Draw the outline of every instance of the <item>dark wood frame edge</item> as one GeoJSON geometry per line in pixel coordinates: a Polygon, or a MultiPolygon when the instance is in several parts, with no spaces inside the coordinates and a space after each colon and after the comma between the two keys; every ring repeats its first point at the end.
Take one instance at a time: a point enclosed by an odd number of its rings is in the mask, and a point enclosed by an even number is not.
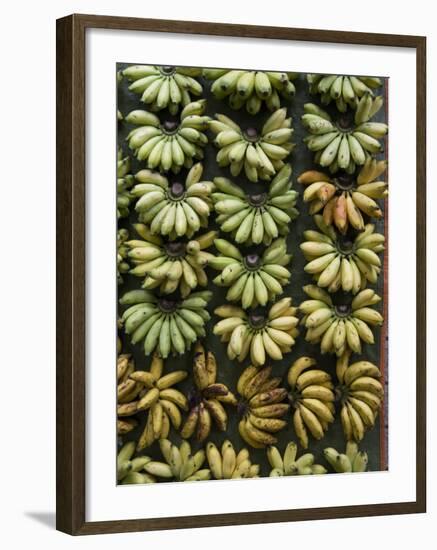
{"type": "Polygon", "coordinates": [[[58,530],[74,535],[282,522],[426,512],[426,38],[419,36],[393,35],[321,30],[132,18],[76,14],[57,20],[57,169],[57,299],[57,358],[56,491],[57,501],[56,526],[58,530]],[[100,28],[307,41],[403,47],[416,49],[417,113],[417,285],[417,344],[416,500],[410,502],[309,509],[288,510],[95,522],[86,522],[85,515],[85,246],[85,32],[86,28],[100,28]]]}

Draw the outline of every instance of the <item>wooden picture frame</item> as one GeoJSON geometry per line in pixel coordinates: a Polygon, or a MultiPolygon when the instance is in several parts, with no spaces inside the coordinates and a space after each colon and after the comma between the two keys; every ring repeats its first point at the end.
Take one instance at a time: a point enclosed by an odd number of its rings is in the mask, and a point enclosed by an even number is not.
{"type": "Polygon", "coordinates": [[[426,37],[272,27],[87,15],[79,14],[57,20],[57,344],[57,530],[74,535],[280,522],[415,513],[426,512],[426,253],[426,37]],[[416,53],[417,111],[416,146],[417,150],[417,289],[417,322],[416,499],[409,502],[308,509],[269,511],[97,522],[86,522],[85,437],[86,417],[85,400],[85,182],[85,33],[88,28],[112,29],[267,39],[398,47],[414,49],[416,53]]]}

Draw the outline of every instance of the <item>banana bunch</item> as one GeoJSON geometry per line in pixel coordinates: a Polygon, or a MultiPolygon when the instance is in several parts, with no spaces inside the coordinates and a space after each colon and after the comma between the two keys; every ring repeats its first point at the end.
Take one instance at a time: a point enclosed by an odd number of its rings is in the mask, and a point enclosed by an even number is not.
{"type": "Polygon", "coordinates": [[[376,180],[387,168],[387,161],[378,161],[369,157],[356,177],[345,174],[335,177],[331,177],[324,173],[312,170],[302,173],[296,181],[307,186],[303,195],[303,200],[310,203],[309,214],[322,213],[324,221],[327,225],[335,225],[341,233],[345,234],[350,226],[359,231],[364,230],[364,223],[363,214],[375,218],[381,218],[383,214],[381,209],[375,199],[383,199],[388,195],[387,182],[376,180]]]}
{"type": "Polygon", "coordinates": [[[381,122],[368,122],[379,110],[383,104],[383,99],[379,96],[374,98],[368,92],[359,100],[353,120],[350,113],[341,113],[336,120],[332,120],[331,116],[317,105],[310,103],[304,104],[304,114],[301,119],[303,124],[310,134],[304,140],[309,150],[315,152],[315,162],[324,167],[329,167],[330,172],[335,173],[342,169],[351,174],[355,173],[356,166],[363,166],[367,157],[382,152],[382,145],[378,140],[387,134],[388,126],[381,122]]]}
{"type": "Polygon", "coordinates": [[[329,373],[313,367],[316,365],[316,360],[305,356],[297,359],[289,369],[287,378],[290,389],[288,396],[290,402],[294,409],[293,416],[293,422],[295,431],[300,443],[304,449],[308,448],[308,432],[317,440],[321,439],[334,419],[335,408],[334,407],[335,395],[333,391],[334,387],[329,373]]]}
{"type": "Polygon", "coordinates": [[[227,98],[231,108],[237,110],[244,106],[249,114],[254,115],[259,112],[264,101],[268,109],[272,111],[280,108],[281,97],[287,100],[293,99],[295,92],[295,87],[292,81],[297,77],[297,73],[251,71],[218,69],[203,69],[203,76],[208,79],[214,81],[211,87],[211,91],[217,99],[222,99],[227,98]]]}
{"type": "Polygon", "coordinates": [[[123,158],[121,149],[119,148],[117,162],[117,218],[127,217],[129,214],[129,207],[132,200],[132,196],[130,190],[134,182],[134,178],[132,174],[129,174],[131,165],[130,164],[130,158],[127,156],[123,158]]]}
{"type": "Polygon", "coordinates": [[[117,232],[117,281],[120,285],[123,281],[122,275],[128,272],[130,268],[129,264],[126,261],[128,253],[128,248],[125,243],[129,237],[129,232],[125,229],[119,229],[117,232]]]}
{"type": "Polygon", "coordinates": [[[205,451],[202,449],[193,454],[190,445],[187,441],[183,441],[179,447],[164,438],[159,441],[160,449],[165,462],[153,461],[148,462],[144,467],[145,471],[149,474],[155,477],[167,480],[180,481],[194,481],[209,480],[212,472],[208,469],[200,469],[205,461],[205,451]]]}
{"type": "MultiPolygon", "coordinates": [[[[130,383],[130,374],[134,373],[135,367],[134,362],[129,354],[119,354],[117,360],[116,372],[117,376],[117,403],[119,407],[133,401],[137,397],[143,386],[130,383]]],[[[137,419],[130,417],[136,413],[136,406],[128,407],[122,407],[122,411],[129,412],[129,415],[118,416],[117,421],[117,434],[122,435],[127,434],[137,427],[138,423],[137,419]]]]}
{"type": "Polygon", "coordinates": [[[315,215],[314,220],[320,231],[308,230],[303,232],[305,240],[300,247],[307,261],[304,270],[314,276],[318,286],[327,288],[328,292],[335,292],[341,289],[346,292],[351,292],[355,294],[366,287],[367,282],[376,283],[381,267],[381,262],[378,253],[384,250],[385,236],[374,232],[375,228],[374,224],[367,224],[363,232],[358,234],[355,239],[337,234],[333,227],[325,224],[321,215],[315,215]]]}
{"type": "Polygon", "coordinates": [[[134,266],[130,271],[131,274],[140,277],[144,277],[142,287],[146,289],[154,289],[159,287],[160,292],[164,294],[170,294],[179,289],[184,299],[198,286],[206,286],[208,281],[204,268],[214,256],[204,250],[214,242],[216,235],[214,230],[187,242],[178,240],[165,243],[161,237],[151,234],[151,230],[143,224],[134,224],[135,229],[142,240],[129,240],[124,243],[128,250],[128,258],[134,266]]]}
{"type": "Polygon", "coordinates": [[[151,457],[143,456],[132,458],[135,451],[135,442],[127,442],[119,451],[117,457],[117,481],[123,484],[138,484],[155,483],[156,479],[152,476],[144,471],[144,468],[147,463],[151,461],[151,457]]]}
{"type": "Polygon", "coordinates": [[[289,234],[289,223],[298,216],[299,212],[295,207],[297,200],[298,192],[291,189],[292,185],[291,176],[292,169],[290,164],[285,164],[269,185],[268,192],[246,194],[240,187],[226,178],[220,177],[213,178],[216,190],[212,195],[215,209],[218,214],[216,221],[220,226],[221,230],[227,233],[231,233],[234,239],[238,243],[269,245],[277,236],[289,234]]]}
{"type": "Polygon", "coordinates": [[[259,473],[259,465],[251,463],[249,452],[246,448],[241,449],[237,454],[230,440],[225,440],[222,445],[220,451],[214,443],[209,442],[206,447],[206,455],[211,473],[214,479],[230,479],[253,478],[257,478],[259,473]]]}
{"type": "Polygon", "coordinates": [[[332,447],[324,449],[324,455],[326,460],[337,473],[365,472],[367,470],[368,460],[367,452],[359,451],[357,443],[353,441],[348,441],[346,447],[345,453],[340,453],[332,447]]]}
{"type": "Polygon", "coordinates": [[[208,263],[211,267],[222,272],[212,281],[217,285],[223,287],[230,287],[225,298],[230,302],[241,302],[243,309],[253,308],[259,305],[264,306],[278,295],[283,293],[283,286],[289,283],[291,273],[285,266],[291,261],[291,255],[287,254],[285,238],[278,238],[260,255],[254,253],[243,256],[233,244],[223,239],[215,239],[214,244],[221,255],[213,257],[208,263]]]}
{"type": "Polygon", "coordinates": [[[127,67],[122,72],[123,76],[133,83],[129,85],[129,90],[137,94],[141,95],[141,101],[149,105],[151,110],[155,112],[167,108],[172,115],[177,114],[180,104],[183,107],[187,105],[192,101],[191,95],[200,96],[203,90],[201,84],[194,78],[201,75],[203,70],[196,68],[165,66],[137,65],[127,67]]]}
{"type": "Polygon", "coordinates": [[[137,289],[125,293],[120,300],[121,305],[129,306],[122,316],[122,320],[126,334],[130,335],[132,344],[143,342],[144,351],[145,355],[149,355],[156,350],[161,358],[166,358],[172,353],[181,355],[186,352],[197,339],[206,335],[205,324],[210,318],[206,307],[213,294],[209,291],[201,291],[195,292],[185,299],[179,301],[175,298],[159,297],[144,289],[137,289]]]}
{"type": "Polygon", "coordinates": [[[190,103],[184,107],[180,115],[180,122],[169,120],[161,122],[158,116],[150,112],[142,110],[135,110],[126,115],[126,122],[137,125],[128,135],[126,139],[130,147],[139,161],[145,161],[148,168],[166,172],[170,170],[175,174],[179,173],[182,167],[189,169],[194,163],[193,159],[203,159],[203,147],[209,142],[205,132],[208,127],[209,116],[204,116],[206,100],[202,100],[190,103]]]}
{"type": "Polygon", "coordinates": [[[271,378],[271,366],[260,368],[251,365],[243,371],[237,383],[237,390],[241,397],[238,404],[238,412],[241,418],[238,426],[240,435],[246,443],[255,448],[263,448],[270,445],[274,445],[277,441],[275,434],[286,426],[286,421],[281,418],[288,412],[290,405],[284,402],[287,396],[287,389],[279,387],[281,383],[281,377],[271,378]]]}
{"type": "Polygon", "coordinates": [[[224,384],[216,382],[217,372],[216,360],[214,354],[208,350],[207,354],[202,346],[198,341],[194,347],[193,374],[194,382],[195,386],[188,396],[189,412],[186,420],[181,429],[181,436],[184,438],[191,438],[194,434],[198,441],[203,441],[209,436],[213,422],[221,432],[226,430],[228,417],[225,409],[221,403],[236,405],[237,401],[234,395],[224,384]]]}
{"type": "Polygon", "coordinates": [[[373,427],[382,402],[384,391],[383,387],[380,381],[381,373],[377,366],[367,361],[359,361],[349,365],[349,361],[350,353],[346,353],[337,360],[336,373],[340,384],[339,389],[341,396],[341,411],[340,413],[343,430],[348,441],[351,440],[361,441],[364,437],[365,431],[373,427]]]}
{"type": "Polygon", "coordinates": [[[216,114],[216,120],[209,121],[209,127],[216,135],[214,142],[219,149],[216,159],[220,167],[230,166],[232,176],[238,176],[243,168],[248,179],[252,182],[260,180],[269,180],[284,167],[284,159],[288,157],[294,146],[291,141],[293,131],[291,127],[292,119],[287,117],[287,111],[285,107],[277,110],[267,119],[260,132],[255,127],[250,127],[244,130],[228,117],[222,114],[216,114]]]}
{"type": "Polygon", "coordinates": [[[187,235],[190,239],[201,227],[207,227],[209,214],[212,208],[211,194],[215,188],[214,183],[207,181],[200,181],[203,173],[203,167],[201,163],[196,163],[187,174],[184,184],[177,182],[170,184],[167,178],[159,173],[144,169],[138,172],[135,176],[137,182],[130,193],[137,200],[135,208],[139,216],[139,220],[150,226],[152,234],[168,235],[171,240],[187,235]]]}
{"type": "Polygon", "coordinates": [[[324,474],[328,471],[321,465],[314,463],[315,459],[314,455],[310,453],[306,453],[297,459],[297,445],[293,442],[289,442],[286,446],[283,457],[277,447],[271,446],[267,448],[267,457],[272,469],[270,473],[270,477],[277,477],[299,475],[324,474]]]}
{"type": "Polygon", "coordinates": [[[306,335],[306,341],[315,344],[320,343],[321,353],[335,353],[339,357],[347,350],[351,350],[357,353],[361,353],[361,343],[374,344],[374,337],[370,326],[382,325],[383,319],[381,314],[369,306],[377,304],[381,299],[372,289],[365,289],[356,294],[350,304],[340,304],[334,305],[330,296],[324,289],[314,285],[307,285],[302,288],[310,299],[301,303],[299,310],[304,316],[300,322],[307,328],[306,335]]]}
{"type": "Polygon", "coordinates": [[[374,95],[373,90],[381,86],[382,82],[380,78],[374,77],[358,76],[340,75],[308,74],[307,79],[309,86],[310,94],[320,94],[322,104],[326,105],[335,100],[337,109],[341,112],[346,112],[348,107],[356,109],[360,99],[365,94],[374,95]]]}
{"type": "Polygon", "coordinates": [[[295,343],[295,339],[299,333],[297,326],[299,321],[296,315],[297,308],[292,307],[292,297],[286,297],[275,303],[265,315],[254,312],[247,313],[242,308],[229,304],[222,305],[215,309],[215,313],[222,318],[213,328],[214,334],[220,336],[222,342],[227,342],[227,355],[230,360],[237,358],[240,363],[249,355],[253,365],[260,366],[265,364],[267,356],[274,360],[281,360],[284,353],[290,352],[295,343]]]}

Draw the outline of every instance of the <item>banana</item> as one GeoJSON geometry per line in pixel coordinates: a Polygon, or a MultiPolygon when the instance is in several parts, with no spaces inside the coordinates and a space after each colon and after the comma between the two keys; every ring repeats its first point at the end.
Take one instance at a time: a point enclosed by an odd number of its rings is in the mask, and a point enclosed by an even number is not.
{"type": "Polygon", "coordinates": [[[297,445],[293,442],[289,442],[286,447],[283,456],[281,454],[277,447],[273,446],[269,446],[267,449],[267,457],[272,469],[270,473],[270,477],[277,477],[297,475],[316,474],[323,474],[327,471],[322,465],[314,464],[315,458],[313,454],[308,453],[297,459],[297,445]]]}
{"type": "Polygon", "coordinates": [[[117,157],[117,218],[126,218],[129,214],[129,208],[133,197],[130,191],[134,183],[134,178],[130,172],[131,163],[129,156],[123,157],[122,149],[119,149],[117,157]]]}

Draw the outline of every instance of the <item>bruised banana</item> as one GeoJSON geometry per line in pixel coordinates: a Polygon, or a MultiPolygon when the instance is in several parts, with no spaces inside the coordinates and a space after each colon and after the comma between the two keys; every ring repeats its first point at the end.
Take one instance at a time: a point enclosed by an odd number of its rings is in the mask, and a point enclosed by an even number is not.
{"type": "Polygon", "coordinates": [[[271,477],[278,477],[298,475],[325,474],[327,471],[322,465],[314,463],[315,459],[314,455],[310,453],[305,453],[297,459],[297,446],[295,442],[289,442],[286,447],[282,456],[277,447],[271,446],[267,448],[267,457],[272,469],[269,475],[271,477]]]}
{"type": "Polygon", "coordinates": [[[220,449],[212,442],[208,442],[206,446],[206,456],[213,479],[230,479],[257,478],[259,473],[260,468],[258,464],[252,464],[248,450],[244,447],[237,453],[231,441],[225,440],[220,449]]]}
{"type": "Polygon", "coordinates": [[[133,197],[130,192],[130,190],[134,183],[134,178],[132,174],[130,174],[130,158],[127,156],[123,158],[122,150],[119,148],[117,159],[117,218],[123,218],[129,216],[129,207],[133,197]]]}
{"type": "Polygon", "coordinates": [[[119,229],[117,232],[117,281],[120,285],[123,281],[123,275],[129,271],[130,267],[127,261],[128,252],[128,248],[125,243],[129,237],[128,229],[119,229]]]}
{"type": "Polygon", "coordinates": [[[120,448],[117,457],[117,482],[123,484],[140,484],[155,483],[157,478],[145,472],[144,469],[145,465],[152,460],[149,456],[143,456],[133,457],[135,450],[135,442],[128,442],[120,448]]]}
{"type": "Polygon", "coordinates": [[[359,451],[358,444],[354,441],[348,441],[346,445],[345,453],[340,453],[335,449],[331,447],[324,449],[324,457],[336,473],[350,473],[363,472],[367,471],[368,461],[368,457],[367,453],[363,451],[359,451]]]}

